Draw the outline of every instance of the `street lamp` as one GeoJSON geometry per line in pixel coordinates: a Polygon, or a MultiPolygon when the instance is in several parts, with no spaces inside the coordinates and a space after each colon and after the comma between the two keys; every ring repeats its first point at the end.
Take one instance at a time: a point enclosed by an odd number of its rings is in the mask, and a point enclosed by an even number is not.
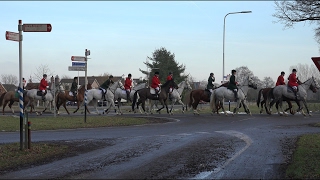
{"type": "Polygon", "coordinates": [[[223,34],[223,73],[222,80],[224,84],[225,67],[224,53],[225,45],[225,22],[226,18],[229,14],[233,14],[246,13],[252,13],[252,11],[242,11],[238,12],[232,12],[225,15],[224,19],[223,34]]]}

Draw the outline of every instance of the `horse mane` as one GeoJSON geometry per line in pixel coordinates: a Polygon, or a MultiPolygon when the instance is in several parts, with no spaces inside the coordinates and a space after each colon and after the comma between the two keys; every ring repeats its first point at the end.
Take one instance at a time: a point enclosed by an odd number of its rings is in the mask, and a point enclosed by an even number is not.
{"type": "Polygon", "coordinates": [[[173,79],[171,80],[169,80],[165,82],[166,83],[160,86],[162,87],[167,87],[169,83],[173,81],[173,79]]]}

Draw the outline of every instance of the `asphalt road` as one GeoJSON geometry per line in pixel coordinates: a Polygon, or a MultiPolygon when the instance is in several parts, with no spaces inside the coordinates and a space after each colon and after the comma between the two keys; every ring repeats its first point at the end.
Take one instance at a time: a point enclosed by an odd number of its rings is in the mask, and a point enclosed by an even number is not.
{"type": "MultiPolygon", "coordinates": [[[[311,124],[320,122],[320,114],[315,113],[310,117],[305,117],[299,114],[282,117],[278,115],[252,115],[240,114],[233,117],[229,116],[204,114],[197,116],[190,114],[176,114],[172,116],[165,114],[150,115],[147,117],[168,118],[173,121],[168,123],[143,125],[127,127],[115,127],[44,131],[32,131],[32,141],[72,141],[76,140],[87,141],[101,140],[108,143],[105,147],[94,151],[50,163],[0,175],[0,179],[31,178],[44,178],[48,179],[55,178],[86,179],[111,178],[128,178],[147,179],[170,178],[223,179],[240,178],[271,179],[284,177],[283,171],[293,151],[296,138],[300,135],[310,133],[320,133],[320,128],[314,127],[311,124]]],[[[0,132],[0,143],[19,142],[19,132],[0,132]]],[[[123,116],[142,116],[137,114],[127,114],[123,116]]]]}

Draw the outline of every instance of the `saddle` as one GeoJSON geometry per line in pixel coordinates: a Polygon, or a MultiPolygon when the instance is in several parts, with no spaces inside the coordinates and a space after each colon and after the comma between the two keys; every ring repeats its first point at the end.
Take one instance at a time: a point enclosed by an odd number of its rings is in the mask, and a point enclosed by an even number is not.
{"type": "Polygon", "coordinates": [[[101,90],[102,94],[106,94],[107,90],[108,89],[104,89],[100,87],[99,86],[99,90],[101,90]]]}
{"type": "MultiPolygon", "coordinates": [[[[294,89],[288,85],[287,86],[287,92],[290,93],[294,93],[294,89]]],[[[296,92],[300,91],[299,90],[298,86],[297,88],[297,91],[296,92]]]]}
{"type": "MultiPolygon", "coordinates": [[[[38,90],[37,93],[38,96],[42,96],[42,91],[38,90]]],[[[45,96],[47,93],[47,89],[44,94],[45,96]]]]}
{"type": "MultiPolygon", "coordinates": [[[[150,94],[155,95],[155,89],[150,87],[150,94]]],[[[161,88],[158,93],[159,95],[161,91],[161,88]]]]}
{"type": "Polygon", "coordinates": [[[205,87],[205,92],[206,92],[209,98],[210,98],[211,94],[211,92],[206,88],[205,87]]]}

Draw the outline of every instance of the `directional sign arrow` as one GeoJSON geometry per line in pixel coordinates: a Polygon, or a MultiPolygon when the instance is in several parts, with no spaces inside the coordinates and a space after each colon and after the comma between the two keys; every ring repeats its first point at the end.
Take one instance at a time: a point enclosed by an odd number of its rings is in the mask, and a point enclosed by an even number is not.
{"type": "Polygon", "coordinates": [[[82,56],[71,56],[71,61],[85,61],[86,58],[82,56]]]}
{"type": "Polygon", "coordinates": [[[12,32],[8,31],[7,30],[5,34],[6,40],[19,41],[20,37],[19,39],[19,33],[12,32]]]}
{"type": "Polygon", "coordinates": [[[51,24],[23,24],[23,31],[26,32],[51,32],[52,28],[51,24]]]}

